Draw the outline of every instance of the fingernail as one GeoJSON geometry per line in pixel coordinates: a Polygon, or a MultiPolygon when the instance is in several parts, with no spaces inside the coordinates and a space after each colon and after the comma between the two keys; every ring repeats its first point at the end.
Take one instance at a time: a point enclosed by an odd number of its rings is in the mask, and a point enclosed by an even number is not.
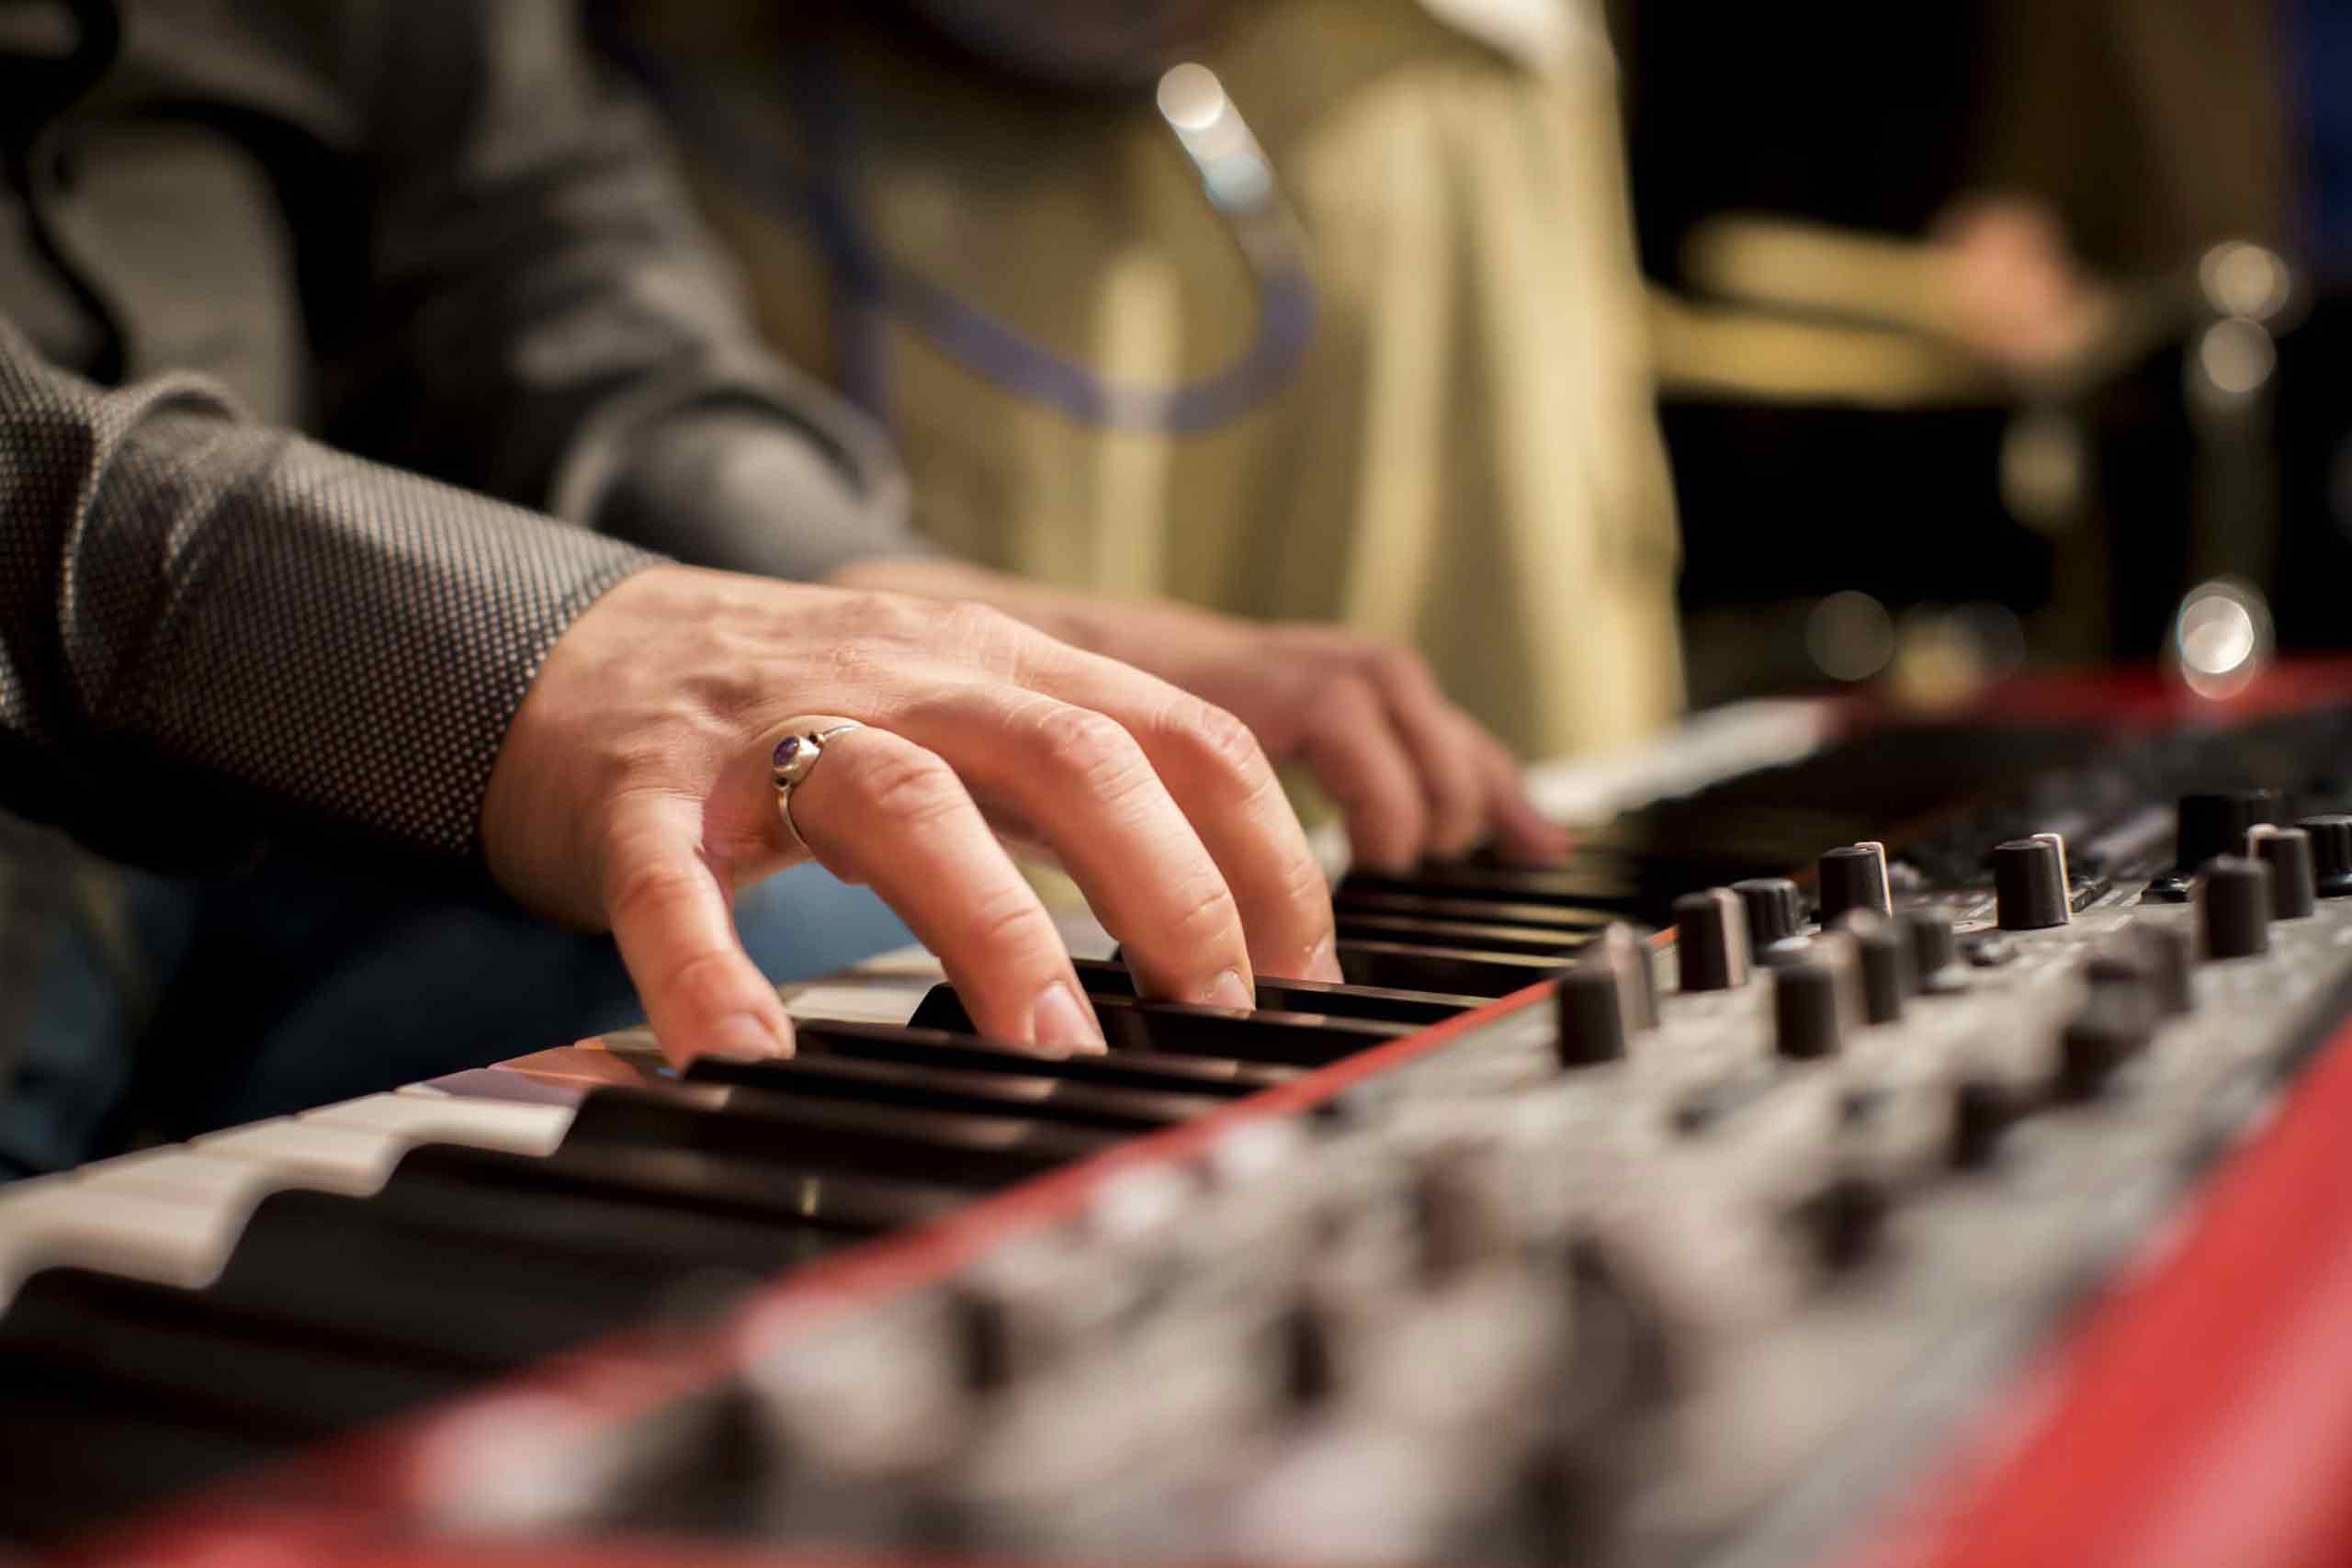
{"type": "Polygon", "coordinates": [[[702,1041],[702,1053],[731,1061],[756,1062],[789,1056],[792,1049],[766,1021],[752,1013],[729,1015],[711,1027],[702,1041]]]}
{"type": "Polygon", "coordinates": [[[1039,994],[1032,1011],[1032,1040],[1039,1045],[1102,1051],[1107,1048],[1104,1036],[1091,1011],[1066,984],[1056,982],[1039,994]]]}
{"type": "Polygon", "coordinates": [[[1227,1009],[1248,1010],[1255,1008],[1255,998],[1250,988],[1243,982],[1236,970],[1228,969],[1220,973],[1216,979],[1203,994],[1200,999],[1204,1005],[1227,1009]]]}
{"type": "Polygon", "coordinates": [[[1337,960],[1333,939],[1328,936],[1318,940],[1308,952],[1303,968],[1303,975],[1309,979],[1328,983],[1344,983],[1344,975],[1337,960]]]}

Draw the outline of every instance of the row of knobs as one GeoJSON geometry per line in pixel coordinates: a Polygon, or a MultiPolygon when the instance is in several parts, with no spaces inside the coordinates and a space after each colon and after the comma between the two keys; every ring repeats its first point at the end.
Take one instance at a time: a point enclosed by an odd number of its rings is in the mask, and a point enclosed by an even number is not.
{"type": "MultiPolygon", "coordinates": [[[[2172,873],[2151,885],[2151,898],[2184,902],[2190,895],[2194,876],[2211,859],[2244,852],[2249,833],[2281,818],[2281,799],[2275,790],[2241,790],[2184,795],[2178,803],[2176,863],[2172,873]]],[[[2317,893],[2323,897],[2352,897],[2352,815],[2330,814],[2304,818],[2294,825],[2308,837],[2317,893]]]]}
{"type": "MultiPolygon", "coordinates": [[[[1960,966],[1959,942],[1950,919],[1932,908],[1894,911],[1884,846],[1866,841],[1827,851],[1817,863],[1821,938],[1804,942],[1804,905],[1796,883],[1785,878],[1752,879],[1683,896],[1674,905],[1681,987],[1688,993],[1724,991],[1746,987],[1758,964],[1774,968],[1775,1049],[1786,1058],[1813,1059],[1835,1054],[1853,1028],[1894,1021],[1915,994],[1951,988],[1960,966]]],[[[2233,849],[2201,862],[2189,884],[2198,909],[2195,938],[2177,927],[2135,935],[2130,955],[2095,954],[2088,966],[2094,998],[2064,1048],[2086,1066],[2114,1055],[2115,1036],[2144,1031],[2132,1010],[2109,1006],[2127,970],[2159,1000],[2158,1011],[2187,1011],[2189,968],[2196,957],[2233,960],[2267,952],[2271,923],[2310,916],[2319,897],[2352,896],[2352,815],[2312,817],[2290,828],[2248,822],[2233,849]]],[[[1645,948],[1628,928],[1615,927],[1557,985],[1559,1058],[1572,1067],[1622,1057],[1630,1034],[1656,1025],[1658,998],[1645,948]]],[[[2047,832],[1998,844],[1992,852],[1997,925],[2006,931],[2064,927],[2072,919],[2072,886],[2063,838],[2047,832]]],[[[2240,796],[2192,796],[2183,801],[2180,842],[2185,852],[2202,846],[2211,825],[2276,802],[2251,792],[2240,796]],[[2193,803],[2229,801],[2227,814],[2193,803]]]]}

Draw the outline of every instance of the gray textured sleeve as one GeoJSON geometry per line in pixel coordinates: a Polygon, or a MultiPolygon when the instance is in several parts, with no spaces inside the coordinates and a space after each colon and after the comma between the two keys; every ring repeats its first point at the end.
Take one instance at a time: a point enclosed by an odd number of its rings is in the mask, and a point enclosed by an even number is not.
{"type": "Polygon", "coordinates": [[[54,368],[0,321],[0,800],[22,814],[60,823],[105,852],[167,867],[220,865],[282,829],[450,861],[474,854],[481,799],[503,731],[548,650],[579,612],[650,557],[583,530],[379,467],[242,419],[214,385],[195,377],[167,377],[109,392],[54,368]]]}
{"type": "Polygon", "coordinates": [[[830,390],[776,360],[763,345],[733,274],[696,216],[649,110],[586,51],[571,0],[405,0],[378,10],[379,37],[361,51],[374,200],[370,290],[377,308],[338,426],[372,454],[710,566],[806,579],[857,557],[927,551],[910,524],[909,485],[884,433],[830,390]]]}

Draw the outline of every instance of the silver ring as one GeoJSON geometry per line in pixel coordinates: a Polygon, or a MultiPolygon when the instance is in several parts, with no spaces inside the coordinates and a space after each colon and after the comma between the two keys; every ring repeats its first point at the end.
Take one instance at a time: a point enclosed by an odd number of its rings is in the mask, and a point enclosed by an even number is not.
{"type": "Polygon", "coordinates": [[[813,721],[802,720],[777,740],[771,754],[772,781],[776,791],[778,812],[794,843],[803,850],[809,849],[797,829],[790,811],[793,790],[811,774],[828,742],[842,735],[865,728],[862,723],[844,720],[821,728],[813,728],[813,721]]]}

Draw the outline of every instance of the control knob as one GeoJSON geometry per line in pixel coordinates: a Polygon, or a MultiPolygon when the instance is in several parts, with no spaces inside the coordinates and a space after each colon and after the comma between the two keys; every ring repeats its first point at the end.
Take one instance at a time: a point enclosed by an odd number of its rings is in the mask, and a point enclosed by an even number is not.
{"type": "Polygon", "coordinates": [[[2197,909],[2199,944],[2206,958],[2224,960],[2257,955],[2267,949],[2269,925],[2275,902],[2270,867],[2262,861],[2223,854],[2206,862],[2195,881],[2193,894],[2197,909]]]}
{"type": "Polygon", "coordinates": [[[1864,841],[1826,852],[1818,859],[1816,893],[1821,924],[1826,928],[1851,910],[1866,908],[1884,917],[1893,914],[1891,886],[1884,845],[1876,841],[1864,841]]]}
{"type": "Polygon", "coordinates": [[[2043,833],[1998,844],[1991,854],[1996,886],[1998,926],[2007,931],[2041,930],[2065,925],[2071,920],[2071,895],[2064,839],[2056,833],[2043,833]]]}
{"type": "Polygon", "coordinates": [[[2273,919],[2284,920],[2306,918],[2314,913],[2318,882],[2311,834],[2301,827],[2280,828],[2265,823],[2249,829],[2245,845],[2246,854],[2266,863],[2272,873],[2273,919]]]}
{"type": "Polygon", "coordinates": [[[1679,897],[1674,905],[1677,925],[1677,946],[1681,988],[1688,993],[1734,989],[1745,985],[1750,976],[1751,945],[1745,902],[1730,888],[1717,887],[1679,897]]]}
{"type": "Polygon", "coordinates": [[[1657,1025],[1657,987],[1646,947],[1628,925],[1611,924],[1555,983],[1558,1060],[1565,1068],[1589,1066],[1623,1057],[1631,1035],[1657,1025]]]}
{"type": "Polygon", "coordinates": [[[2302,818],[2297,825],[2310,835],[2315,866],[2317,891],[2322,897],[2352,897],[2352,815],[2330,814],[2302,818]]]}
{"type": "Polygon", "coordinates": [[[1753,957],[1757,963],[1770,963],[1792,952],[1803,920],[1803,903],[1795,882],[1781,877],[1744,879],[1731,886],[1745,906],[1753,957]]]}

